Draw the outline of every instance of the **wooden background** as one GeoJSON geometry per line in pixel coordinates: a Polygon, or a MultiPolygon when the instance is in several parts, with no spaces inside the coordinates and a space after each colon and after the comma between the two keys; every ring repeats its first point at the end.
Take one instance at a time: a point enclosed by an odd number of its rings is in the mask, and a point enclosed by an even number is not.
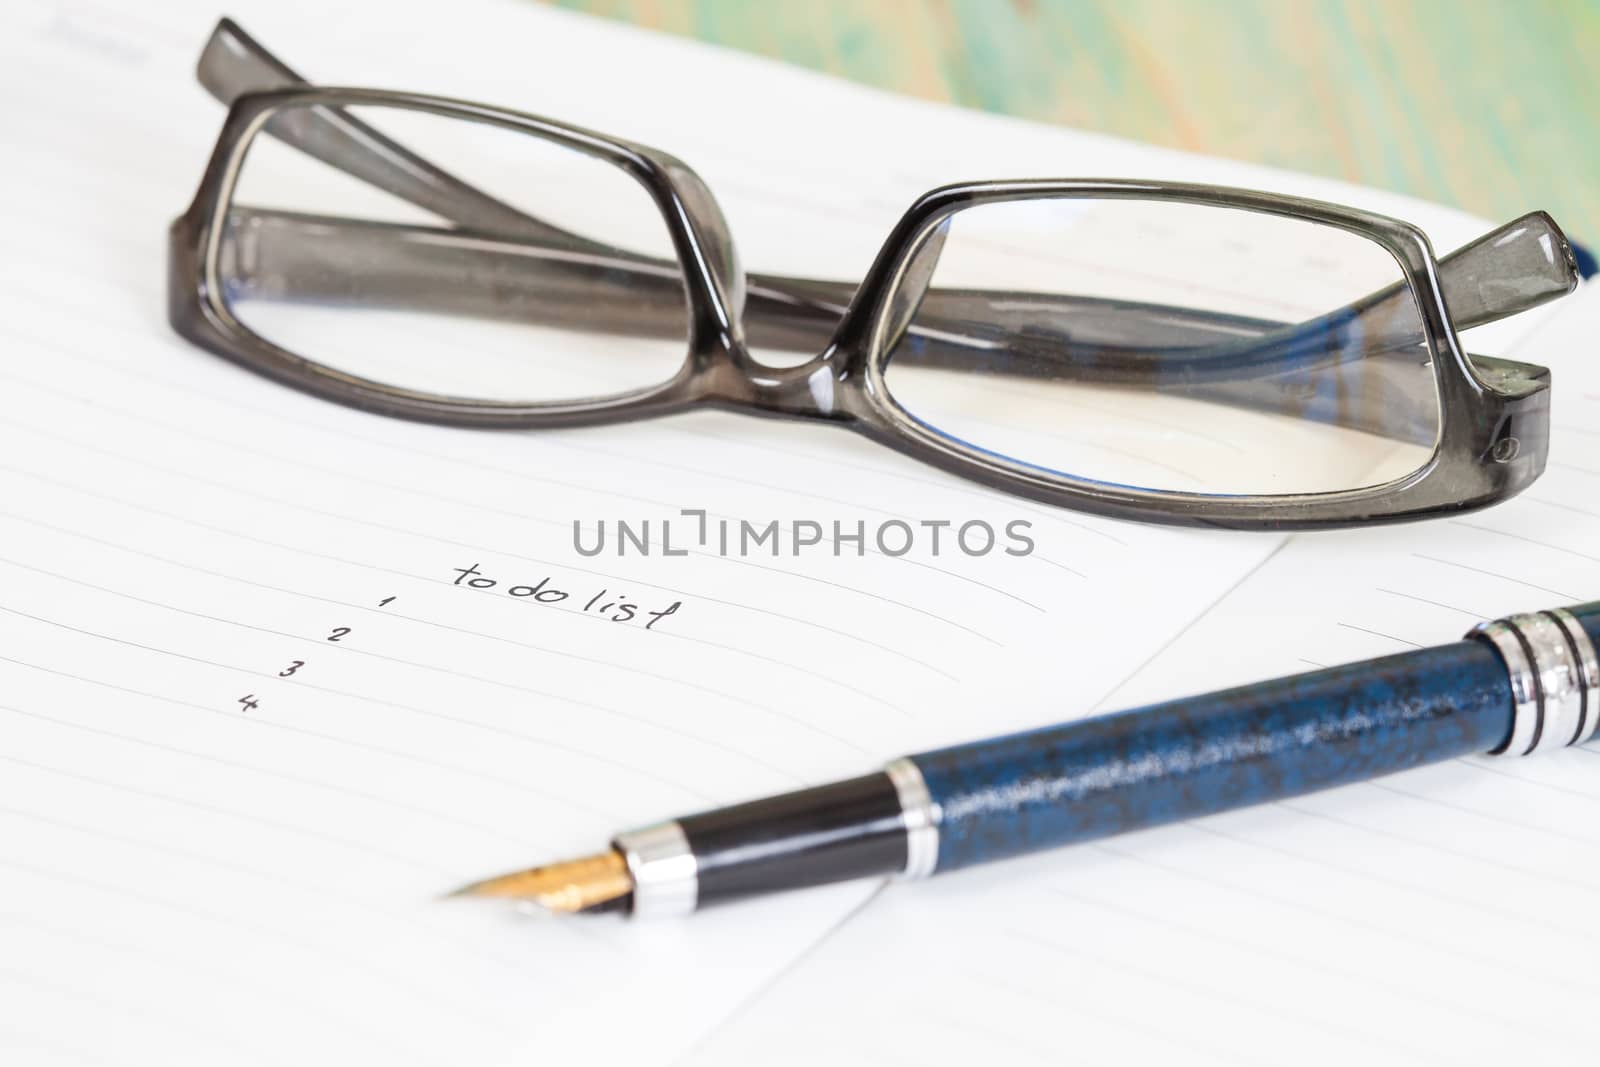
{"type": "Polygon", "coordinates": [[[1546,208],[1579,242],[1600,246],[1600,0],[560,0],[566,6],[761,54],[900,92],[1188,149],[1318,173],[1411,193],[1503,221],[1532,208],[1546,208]]]}

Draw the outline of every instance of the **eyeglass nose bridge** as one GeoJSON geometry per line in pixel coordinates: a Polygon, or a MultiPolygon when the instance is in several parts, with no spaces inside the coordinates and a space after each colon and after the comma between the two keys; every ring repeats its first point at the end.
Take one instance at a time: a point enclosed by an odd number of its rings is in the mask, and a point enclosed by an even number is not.
{"type": "Polygon", "coordinates": [[[716,337],[704,369],[705,399],[740,409],[782,417],[850,420],[861,413],[859,384],[870,347],[891,352],[912,324],[931,284],[948,232],[947,219],[927,232],[898,274],[887,302],[867,301],[873,312],[853,303],[838,322],[827,345],[817,355],[795,366],[776,366],[764,363],[754,356],[742,338],[716,337]]]}
{"type": "Polygon", "coordinates": [[[694,391],[701,402],[752,414],[784,418],[849,421],[857,414],[851,396],[854,387],[848,368],[852,361],[847,352],[833,345],[797,366],[775,366],[760,362],[741,341],[724,341],[699,365],[694,391]]]}

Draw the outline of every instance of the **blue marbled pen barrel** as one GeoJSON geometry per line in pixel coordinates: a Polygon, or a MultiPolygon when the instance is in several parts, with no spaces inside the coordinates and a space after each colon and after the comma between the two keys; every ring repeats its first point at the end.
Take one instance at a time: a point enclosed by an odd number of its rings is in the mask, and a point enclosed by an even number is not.
{"type": "Polygon", "coordinates": [[[938,871],[1278,799],[1494,748],[1509,734],[1512,710],[1507,673],[1493,648],[1475,639],[1450,645],[1263,683],[913,756],[939,814],[938,871]]]}
{"type": "Polygon", "coordinates": [[[743,896],[890,872],[916,877],[1302,794],[1470,754],[1521,756],[1588,741],[1600,727],[1600,602],[1495,620],[1453,643],[946,748],[894,761],[883,772],[674,820],[621,835],[612,843],[634,875],[633,912],[671,915],[743,896]]]}
{"type": "MultiPolygon", "coordinates": [[[[1443,645],[912,756],[938,814],[937,872],[1269,801],[1367,779],[1463,755],[1488,753],[1501,747],[1511,734],[1515,702],[1507,664],[1492,643],[1476,637],[1443,645]]],[[[1568,609],[1591,643],[1600,644],[1599,602],[1568,609]]],[[[1600,715],[1599,706],[1584,708],[1588,716],[1600,715]]],[[[1600,704],[1599,692],[1584,701],[1600,704]]]]}

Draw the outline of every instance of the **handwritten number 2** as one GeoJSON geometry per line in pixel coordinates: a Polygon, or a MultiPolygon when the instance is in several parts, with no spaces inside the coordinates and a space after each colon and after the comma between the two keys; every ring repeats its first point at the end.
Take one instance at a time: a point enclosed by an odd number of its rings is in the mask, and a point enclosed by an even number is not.
{"type": "Polygon", "coordinates": [[[295,674],[299,669],[305,665],[305,661],[295,660],[287,667],[278,673],[278,677],[289,677],[295,674]]]}
{"type": "Polygon", "coordinates": [[[328,642],[338,642],[352,631],[350,627],[335,627],[326,639],[328,642]]]}

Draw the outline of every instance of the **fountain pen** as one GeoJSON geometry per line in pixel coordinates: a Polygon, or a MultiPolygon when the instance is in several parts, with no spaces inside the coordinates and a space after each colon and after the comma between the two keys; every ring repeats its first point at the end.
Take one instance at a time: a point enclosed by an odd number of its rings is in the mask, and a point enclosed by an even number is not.
{"type": "Polygon", "coordinates": [[[1484,622],[1456,642],[895,759],[877,773],[684,817],[616,835],[608,850],[475,883],[451,894],[530,901],[552,912],[672,916],[740,898],[850,879],[892,875],[916,878],[1041,850],[1288,797],[1470,754],[1515,757],[1588,742],[1600,727],[1600,601],[1484,622]]]}

